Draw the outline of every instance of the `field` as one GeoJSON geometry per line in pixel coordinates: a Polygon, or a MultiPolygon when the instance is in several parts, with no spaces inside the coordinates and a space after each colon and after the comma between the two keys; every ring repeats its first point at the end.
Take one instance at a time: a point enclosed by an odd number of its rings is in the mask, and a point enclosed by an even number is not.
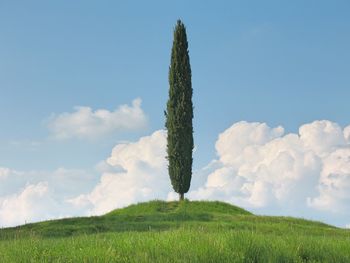
{"type": "Polygon", "coordinates": [[[321,223],[300,219],[285,217],[256,216],[240,208],[219,202],[175,202],[151,201],[112,211],[104,216],[96,217],[74,218],[48,221],[0,230],[0,262],[7,262],[341,262],[350,262],[350,231],[321,223]]]}

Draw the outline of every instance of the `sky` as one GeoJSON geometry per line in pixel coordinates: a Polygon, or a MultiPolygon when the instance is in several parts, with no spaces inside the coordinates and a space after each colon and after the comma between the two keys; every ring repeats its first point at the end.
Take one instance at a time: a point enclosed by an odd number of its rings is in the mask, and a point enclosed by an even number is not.
{"type": "Polygon", "coordinates": [[[350,3],[346,1],[170,1],[35,1],[26,2],[1,0],[0,5],[0,124],[0,226],[8,226],[52,218],[81,215],[102,214],[112,209],[133,203],[158,198],[170,200],[175,197],[166,171],[165,150],[164,112],[168,93],[168,73],[173,29],[178,18],[182,19],[187,29],[192,72],[194,115],[194,138],[195,142],[193,182],[188,197],[192,199],[220,200],[241,206],[258,214],[289,215],[322,221],[342,227],[350,225],[350,135],[348,105],[350,94],[350,3]]]}

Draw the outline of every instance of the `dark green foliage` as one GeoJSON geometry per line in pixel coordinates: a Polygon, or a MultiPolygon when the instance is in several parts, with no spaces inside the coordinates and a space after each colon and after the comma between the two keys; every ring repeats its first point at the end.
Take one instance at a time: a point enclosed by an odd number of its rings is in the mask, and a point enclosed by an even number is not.
{"type": "Polygon", "coordinates": [[[169,98],[167,104],[166,118],[167,138],[167,156],[169,163],[168,170],[173,188],[180,196],[181,201],[184,197],[184,193],[189,191],[192,174],[192,153],[194,144],[193,139],[193,127],[192,123],[193,115],[192,92],[193,93],[191,81],[191,71],[186,30],[184,24],[178,19],[174,32],[174,37],[171,55],[171,63],[169,71],[169,98]]]}

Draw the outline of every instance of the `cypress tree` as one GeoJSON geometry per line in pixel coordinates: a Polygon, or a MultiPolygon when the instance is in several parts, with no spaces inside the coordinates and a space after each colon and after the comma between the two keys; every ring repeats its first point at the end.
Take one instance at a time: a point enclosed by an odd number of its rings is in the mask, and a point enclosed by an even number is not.
{"type": "Polygon", "coordinates": [[[165,125],[167,129],[167,158],[169,162],[168,167],[169,174],[174,191],[179,194],[179,200],[184,200],[184,194],[189,191],[192,174],[192,164],[193,160],[192,155],[194,143],[193,140],[193,127],[192,123],[193,115],[192,92],[190,59],[189,56],[186,29],[181,20],[178,20],[173,35],[173,44],[171,54],[171,61],[169,71],[169,98],[167,104],[167,109],[165,113],[166,117],[166,121],[165,125]]]}

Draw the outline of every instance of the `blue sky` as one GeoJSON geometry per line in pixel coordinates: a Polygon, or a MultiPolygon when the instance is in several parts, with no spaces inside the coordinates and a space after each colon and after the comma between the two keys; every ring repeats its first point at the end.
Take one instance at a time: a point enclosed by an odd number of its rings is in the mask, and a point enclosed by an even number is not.
{"type": "Polygon", "coordinates": [[[134,141],[164,127],[164,111],[167,98],[168,84],[167,80],[173,29],[177,19],[181,17],[187,28],[193,79],[195,113],[194,124],[196,150],[194,168],[199,169],[209,163],[216,156],[214,146],[219,134],[238,121],[259,122],[266,123],[271,127],[282,125],[287,133],[297,133],[300,125],[318,120],[330,120],[344,127],[350,124],[348,109],[350,77],[350,5],[348,1],[103,1],[0,1],[0,106],[0,166],[22,171],[54,170],[60,167],[93,171],[96,164],[110,155],[113,147],[120,141],[134,141]],[[130,104],[135,98],[141,98],[143,111],[149,123],[140,129],[114,133],[91,140],[72,138],[65,140],[53,140],[47,125],[52,118],[66,112],[73,112],[75,106],[87,106],[94,110],[98,109],[115,110],[119,105],[130,104]]]}

